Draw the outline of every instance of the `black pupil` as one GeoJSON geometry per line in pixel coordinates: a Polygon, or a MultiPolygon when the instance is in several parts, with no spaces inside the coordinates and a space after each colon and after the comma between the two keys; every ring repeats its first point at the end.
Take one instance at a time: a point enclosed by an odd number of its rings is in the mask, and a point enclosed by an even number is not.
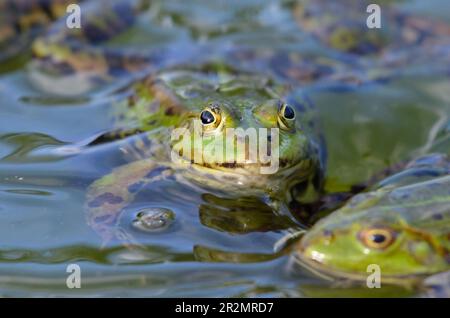
{"type": "Polygon", "coordinates": [[[296,116],[295,115],[294,111],[291,106],[286,106],[284,110],[284,117],[287,119],[292,119],[296,116]]]}
{"type": "Polygon", "coordinates": [[[386,239],[385,235],[381,234],[374,234],[371,236],[371,240],[375,243],[376,243],[380,244],[383,243],[386,239]]]}
{"type": "Polygon", "coordinates": [[[203,111],[201,114],[200,118],[203,124],[209,124],[213,122],[214,122],[214,115],[209,111],[203,111]]]}

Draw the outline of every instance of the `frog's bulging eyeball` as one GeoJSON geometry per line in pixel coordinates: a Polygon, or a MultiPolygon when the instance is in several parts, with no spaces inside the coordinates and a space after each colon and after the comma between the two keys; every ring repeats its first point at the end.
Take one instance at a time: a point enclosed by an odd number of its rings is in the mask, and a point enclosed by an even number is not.
{"type": "Polygon", "coordinates": [[[294,108],[288,104],[280,102],[278,112],[278,124],[280,128],[284,130],[291,131],[295,130],[295,122],[296,116],[294,108]]]}
{"type": "Polygon", "coordinates": [[[397,235],[395,231],[391,229],[384,227],[376,227],[372,228],[362,229],[358,234],[358,237],[363,244],[367,247],[375,249],[382,249],[386,248],[392,244],[395,240],[397,235]]]}

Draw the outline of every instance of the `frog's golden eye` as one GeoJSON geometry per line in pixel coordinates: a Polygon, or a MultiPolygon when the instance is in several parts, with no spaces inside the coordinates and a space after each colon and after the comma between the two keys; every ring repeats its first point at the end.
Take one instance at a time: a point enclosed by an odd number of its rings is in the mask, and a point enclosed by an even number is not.
{"type": "Polygon", "coordinates": [[[217,128],[220,125],[221,121],[221,112],[219,106],[215,105],[210,105],[210,106],[206,108],[201,112],[199,117],[204,129],[209,130],[217,128]]]}
{"type": "Polygon", "coordinates": [[[359,232],[359,237],[362,243],[366,246],[370,248],[381,249],[387,248],[389,246],[395,241],[396,237],[396,232],[388,228],[383,228],[371,228],[365,229],[359,232]]]}
{"type": "Polygon", "coordinates": [[[292,130],[295,126],[295,118],[296,116],[294,108],[288,104],[284,103],[280,103],[279,105],[278,114],[278,121],[280,128],[287,130],[292,130]]]}

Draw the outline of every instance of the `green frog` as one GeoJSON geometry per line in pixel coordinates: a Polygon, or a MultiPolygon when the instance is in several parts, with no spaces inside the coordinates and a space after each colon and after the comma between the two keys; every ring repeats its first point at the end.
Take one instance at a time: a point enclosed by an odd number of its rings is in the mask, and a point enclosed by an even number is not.
{"type": "Polygon", "coordinates": [[[450,250],[450,178],[449,137],[447,129],[432,147],[430,154],[422,156],[408,164],[405,169],[383,180],[370,191],[355,196],[344,206],[318,222],[301,239],[294,249],[294,260],[326,276],[349,279],[353,281],[366,280],[369,274],[368,267],[372,264],[378,265],[381,272],[381,282],[404,285],[419,284],[425,277],[450,270],[449,254],[450,250]]]}
{"type": "Polygon", "coordinates": [[[3,34],[0,43],[13,51],[16,46],[12,34],[29,33],[33,40],[31,46],[34,57],[29,66],[31,79],[44,91],[56,94],[85,94],[102,82],[116,82],[129,76],[133,80],[119,92],[126,100],[114,102],[112,106],[114,129],[98,138],[97,143],[114,142],[129,161],[93,183],[88,189],[86,206],[88,223],[107,240],[126,234],[117,227],[122,212],[143,189],[156,182],[171,179],[195,188],[212,189],[233,198],[243,196],[263,197],[278,214],[286,213],[288,202],[295,201],[305,205],[316,202],[321,193],[326,163],[325,143],[315,119],[312,103],[300,93],[298,87],[305,83],[318,83],[323,79],[340,83],[358,73],[356,82],[360,81],[359,74],[366,72],[354,59],[329,57],[308,58],[296,51],[282,50],[274,52],[267,48],[239,46],[204,45],[181,40],[181,46],[158,48],[149,53],[143,50],[127,50],[114,44],[116,37],[127,37],[127,31],[136,26],[153,5],[147,0],[82,1],[82,28],[68,29],[65,18],[57,19],[62,13],[60,4],[54,11],[52,4],[65,3],[40,0],[31,1],[32,6],[16,6],[14,1],[5,0],[0,6],[10,13],[11,21],[0,25],[3,34]],[[226,145],[226,152],[245,160],[218,160],[216,149],[222,147],[221,141],[227,140],[227,128],[253,129],[256,133],[256,149],[269,149],[257,152],[275,160],[256,162],[248,159],[247,137],[239,137],[226,145]],[[46,17],[39,23],[25,24],[20,28],[16,22],[35,15],[46,17]]]}
{"type": "Polygon", "coordinates": [[[220,73],[188,70],[181,69],[162,71],[135,85],[129,98],[123,103],[116,106],[117,130],[102,136],[102,140],[128,136],[130,142],[122,146],[121,151],[133,161],[115,169],[109,174],[96,181],[89,187],[87,197],[88,223],[108,240],[114,235],[121,211],[132,202],[137,193],[151,183],[167,179],[172,179],[195,188],[214,190],[232,197],[250,196],[266,198],[275,210],[282,211],[282,204],[295,200],[306,203],[315,201],[322,188],[325,165],[325,151],[322,139],[316,128],[313,106],[298,95],[294,96],[276,94],[277,87],[267,79],[242,74],[226,75],[220,73]],[[255,141],[255,148],[273,161],[252,158],[251,144],[255,141]],[[228,135],[230,128],[241,129],[247,132],[254,131],[254,135],[228,135]],[[228,161],[225,157],[230,154],[234,159],[228,161]]]}
{"type": "MultiPolygon", "coordinates": [[[[157,182],[173,181],[197,193],[213,193],[219,197],[215,204],[247,198],[265,208],[268,218],[254,224],[240,212],[230,214],[235,222],[243,223],[243,232],[265,230],[261,227],[278,229],[299,224],[292,219],[288,204],[294,201],[307,205],[317,200],[322,190],[326,164],[325,143],[316,119],[313,103],[299,90],[289,85],[288,78],[298,82],[310,81],[328,73],[326,65],[316,67],[311,63],[302,76],[298,74],[302,64],[298,54],[259,52],[238,47],[229,49],[210,47],[196,43],[185,43],[181,46],[156,48],[146,51],[114,46],[114,40],[136,26],[148,11],[149,1],[75,1],[81,5],[81,28],[69,29],[66,24],[67,15],[59,20],[66,2],[37,0],[27,4],[8,1],[2,4],[15,22],[5,23],[5,27],[32,16],[45,16],[40,23],[32,23],[15,30],[16,34],[27,34],[33,57],[28,66],[29,79],[42,91],[52,95],[70,95],[85,96],[95,88],[110,83],[121,83],[110,106],[111,128],[85,148],[100,151],[105,145],[118,151],[121,159],[113,170],[93,182],[87,189],[85,206],[87,222],[102,238],[105,244],[113,239],[128,245],[138,245],[128,227],[131,223],[141,230],[154,230],[158,224],[169,226],[174,215],[164,207],[154,207],[150,195],[148,202],[151,207],[147,214],[136,210],[136,219],[123,226],[124,214],[139,194],[157,182]],[[270,216],[284,220],[271,225],[270,216]],[[287,73],[297,68],[297,72],[287,73]]],[[[201,206],[201,221],[213,227],[225,228],[222,223],[216,224],[214,220],[217,210],[201,206]]],[[[18,45],[5,33],[0,42],[13,51],[18,45]]],[[[246,199],[239,209],[248,210],[250,205],[246,199]]]]}

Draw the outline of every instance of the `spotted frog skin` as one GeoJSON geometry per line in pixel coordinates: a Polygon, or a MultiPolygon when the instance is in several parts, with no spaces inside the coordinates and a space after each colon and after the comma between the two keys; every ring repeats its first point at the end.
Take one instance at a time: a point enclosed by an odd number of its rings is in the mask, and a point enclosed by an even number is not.
{"type": "Polygon", "coordinates": [[[301,240],[297,245],[293,259],[331,277],[345,278],[356,281],[360,280],[365,281],[368,275],[367,268],[371,263],[380,266],[382,282],[405,285],[415,284],[430,275],[450,270],[450,161],[448,155],[449,145],[448,138],[435,146],[444,153],[434,153],[419,158],[409,164],[404,170],[382,181],[374,190],[355,196],[343,207],[317,223],[301,240]]]}
{"type": "MultiPolygon", "coordinates": [[[[331,54],[316,57],[294,51],[272,50],[268,48],[251,49],[243,45],[219,56],[239,70],[255,70],[295,84],[359,84],[402,74],[399,72],[415,63],[434,61],[438,67],[433,72],[445,72],[450,61],[447,57],[450,46],[450,26],[444,22],[416,16],[404,12],[388,1],[382,2],[383,29],[369,30],[365,24],[367,16],[366,8],[370,1],[343,0],[338,2],[325,0],[313,1],[290,1],[281,5],[290,11],[292,19],[296,21],[301,31],[315,39],[322,45],[348,55],[331,54]]],[[[31,65],[38,76],[36,82],[44,81],[48,76],[52,82],[43,88],[52,90],[63,79],[74,77],[89,84],[80,93],[89,92],[98,82],[114,80],[128,74],[152,72],[165,67],[172,62],[192,63],[205,49],[189,54],[185,47],[175,49],[175,53],[161,49],[151,52],[117,49],[105,44],[135,25],[141,16],[153,3],[148,0],[101,0],[97,1],[39,0],[0,0],[0,63],[27,51],[30,46],[33,57],[31,65]],[[67,4],[80,3],[82,10],[81,29],[67,29],[65,16],[67,4]],[[169,60],[182,49],[185,59],[169,60]]],[[[199,33],[195,22],[186,17],[185,26],[193,34],[199,33]]],[[[226,52],[228,48],[218,47],[217,51],[226,52]]]]}
{"type": "Polygon", "coordinates": [[[34,38],[51,23],[65,14],[68,5],[76,2],[68,0],[19,0],[15,1],[3,0],[0,3],[0,62],[10,59],[24,51],[31,43],[34,38]]]}

